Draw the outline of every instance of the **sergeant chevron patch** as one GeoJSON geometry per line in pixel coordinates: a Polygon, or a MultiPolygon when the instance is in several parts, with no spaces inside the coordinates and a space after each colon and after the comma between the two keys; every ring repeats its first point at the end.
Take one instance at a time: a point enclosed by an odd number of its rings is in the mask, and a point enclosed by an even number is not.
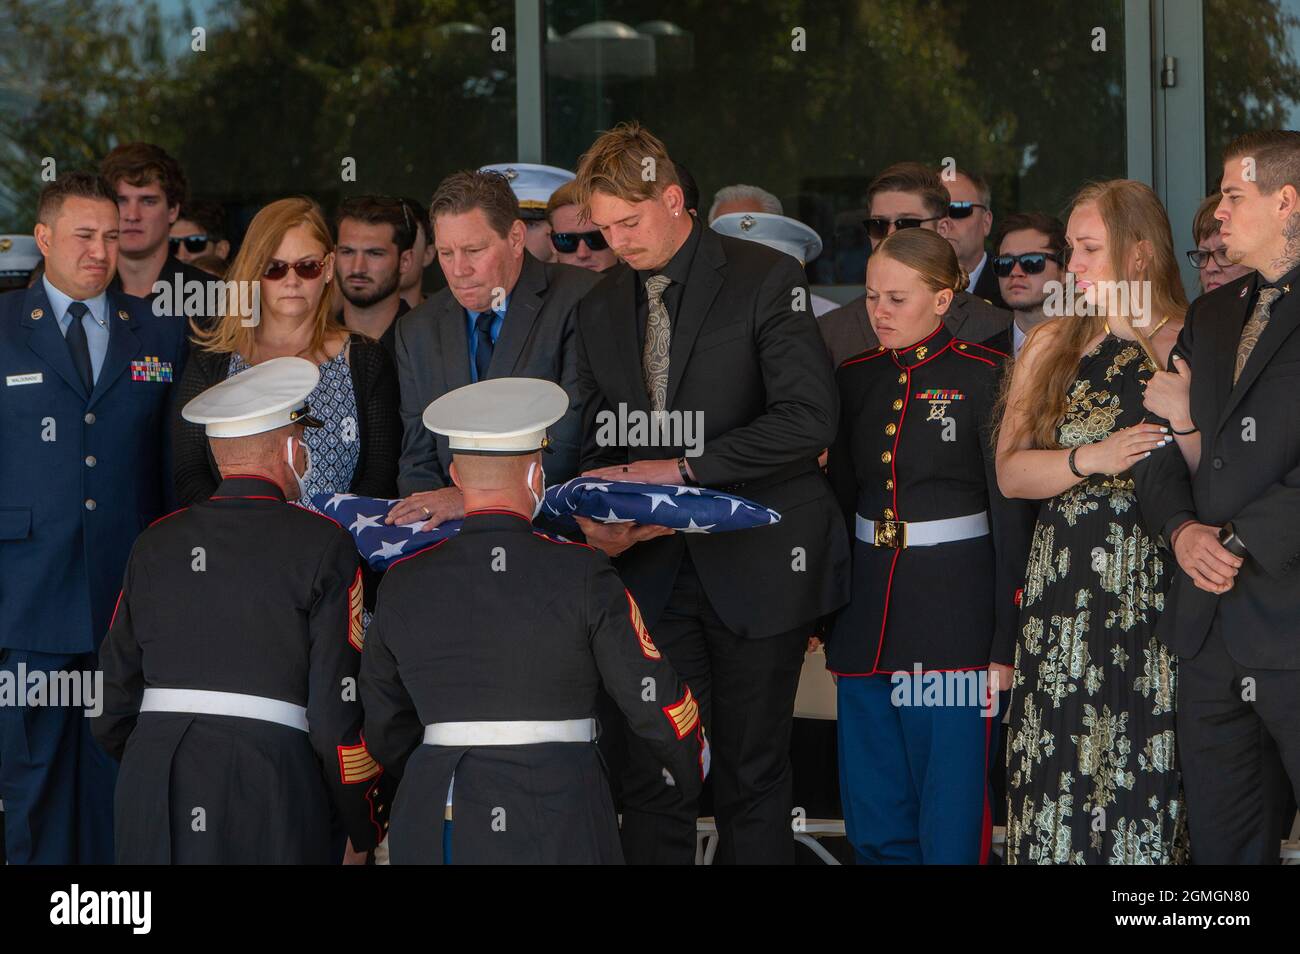
{"type": "Polygon", "coordinates": [[[367,781],[382,773],[382,767],[374,760],[363,743],[350,746],[338,746],[338,751],[341,781],[345,784],[354,784],[367,781]]]}
{"type": "Polygon", "coordinates": [[[363,589],[360,569],[358,569],[355,578],[348,591],[349,601],[349,644],[359,652],[363,651],[365,636],[363,624],[363,589]]]}
{"type": "Polygon", "coordinates": [[[643,654],[648,659],[657,660],[662,658],[660,653],[655,646],[645,625],[639,607],[629,592],[625,591],[629,606],[629,614],[632,625],[638,637],[640,647],[643,654]]]}
{"type": "Polygon", "coordinates": [[[663,708],[665,714],[673,724],[677,736],[679,740],[695,729],[699,722],[699,707],[691,692],[690,688],[686,687],[684,696],[678,702],[663,708]]]}

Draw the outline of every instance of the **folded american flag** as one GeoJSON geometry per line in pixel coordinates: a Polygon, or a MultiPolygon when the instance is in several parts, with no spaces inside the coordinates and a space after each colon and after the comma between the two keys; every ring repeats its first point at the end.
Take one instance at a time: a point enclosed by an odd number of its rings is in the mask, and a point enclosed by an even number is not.
{"type": "Polygon", "coordinates": [[[576,530],[576,524],[569,524],[571,530],[566,530],[566,521],[572,516],[584,516],[603,523],[629,523],[666,526],[682,532],[717,533],[766,526],[780,522],[780,513],[740,497],[705,488],[598,479],[593,477],[576,477],[562,484],[549,487],[544,498],[542,514],[549,517],[563,533],[576,530]]]}
{"type": "Polygon", "coordinates": [[[460,531],[461,520],[447,521],[429,532],[418,529],[426,522],[423,518],[408,524],[385,525],[384,521],[389,511],[399,501],[340,493],[313,495],[312,502],[319,511],[337,521],[352,534],[361,555],[374,570],[384,570],[395,561],[440,542],[460,531]]]}
{"type": "MultiPolygon", "coordinates": [[[[630,523],[663,525],[683,532],[716,533],[777,524],[781,514],[748,500],[709,489],[605,480],[581,476],[547,489],[538,522],[570,537],[580,534],[573,516],[584,516],[603,523],[630,523]]],[[[336,520],[353,535],[361,555],[374,570],[383,570],[396,561],[444,540],[460,531],[462,520],[447,521],[431,531],[422,531],[423,518],[408,524],[386,525],[385,517],[398,500],[366,497],[343,493],[323,493],[312,496],[312,503],[322,513],[336,520]]]]}

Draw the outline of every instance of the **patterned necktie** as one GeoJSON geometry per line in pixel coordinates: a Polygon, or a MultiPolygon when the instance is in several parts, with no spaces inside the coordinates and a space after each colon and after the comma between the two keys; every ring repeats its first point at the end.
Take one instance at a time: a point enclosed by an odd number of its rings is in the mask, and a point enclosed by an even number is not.
{"type": "Polygon", "coordinates": [[[648,310],[643,351],[643,370],[647,392],[653,412],[665,410],[668,378],[671,331],[670,317],[662,296],[672,279],[662,275],[653,275],[645,283],[648,300],[648,310]]]}
{"type": "Polygon", "coordinates": [[[475,335],[476,339],[475,360],[475,368],[478,381],[488,380],[488,369],[493,355],[494,347],[490,331],[491,325],[497,316],[496,312],[489,310],[479,314],[475,321],[475,335]]]}
{"type": "Polygon", "coordinates": [[[80,301],[73,301],[68,308],[68,314],[71,318],[65,338],[74,364],[88,394],[93,390],[93,367],[88,344],[88,339],[82,320],[89,312],[88,306],[80,301]]]}
{"type": "Polygon", "coordinates": [[[1257,301],[1251,315],[1243,329],[1237,351],[1233,379],[1234,387],[1269,320],[1272,306],[1282,294],[1282,289],[1275,287],[1265,287],[1260,289],[1257,301]]]}

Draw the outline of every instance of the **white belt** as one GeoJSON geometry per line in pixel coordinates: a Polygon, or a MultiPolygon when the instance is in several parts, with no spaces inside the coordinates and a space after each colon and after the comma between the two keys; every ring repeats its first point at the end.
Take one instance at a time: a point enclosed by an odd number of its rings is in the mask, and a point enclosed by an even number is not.
{"type": "Polygon", "coordinates": [[[897,548],[933,545],[981,537],[989,533],[990,527],[987,510],[977,513],[958,517],[927,521],[875,521],[856,515],[856,537],[869,545],[897,548]]]}
{"type": "Polygon", "coordinates": [[[145,688],[140,711],[206,714],[240,717],[275,723],[308,732],[307,710],[303,707],[279,700],[252,695],[219,691],[169,688],[145,688]]]}
{"type": "Polygon", "coordinates": [[[494,721],[437,723],[425,726],[424,744],[446,746],[475,746],[516,745],[555,742],[589,743],[596,739],[596,724],[593,718],[556,721],[494,721]]]}

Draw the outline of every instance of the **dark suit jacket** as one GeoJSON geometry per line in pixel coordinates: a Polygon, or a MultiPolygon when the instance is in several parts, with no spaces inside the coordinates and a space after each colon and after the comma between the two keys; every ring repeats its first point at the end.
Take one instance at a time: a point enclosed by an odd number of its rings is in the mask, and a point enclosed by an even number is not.
{"type": "MultiPolygon", "coordinates": [[[[543,264],[525,251],[523,268],[513,289],[488,371],[488,378],[515,376],[545,379],[562,385],[573,403],[568,414],[549,429],[554,453],[545,456],[548,483],[562,482],[576,475],[580,443],[574,329],[577,301],[594,286],[601,276],[588,270],[559,264],[543,264]]],[[[449,471],[451,455],[446,437],[429,432],[422,423],[422,413],[433,400],[454,389],[471,383],[467,313],[446,287],[396,321],[396,348],[403,435],[398,481],[400,495],[452,486],[449,471]]]]}
{"type": "MultiPolygon", "coordinates": [[[[777,525],[723,534],[674,534],[635,545],[615,562],[652,629],[666,606],[683,554],[688,552],[715,611],[732,631],[749,638],[773,635],[807,625],[846,602],[848,594],[848,542],[833,494],[815,459],[832,441],[838,421],[838,400],[831,368],[810,311],[792,311],[792,290],[807,286],[797,260],[764,246],[702,230],[672,328],[667,405],[669,411],[700,414],[704,449],[689,461],[701,485],[736,493],[777,510],[783,517],[777,525]]],[[[583,410],[583,469],[640,460],[679,457],[685,447],[598,445],[599,416],[620,411],[649,413],[636,314],[636,272],[624,264],[605,272],[600,283],[579,305],[578,332],[579,391],[583,410]]]]}
{"type": "MultiPolygon", "coordinates": [[[[207,283],[220,282],[218,278],[169,254],[156,282],[164,282],[168,287],[168,291],[162,293],[154,292],[144,298],[150,306],[165,315],[192,318],[202,328],[209,328],[216,316],[208,313],[207,283]],[[189,294],[196,283],[205,291],[201,296],[189,294]],[[163,298],[163,304],[157,304],[160,294],[163,298]]],[[[109,285],[112,290],[123,294],[120,274],[116,274],[109,285]]]]}
{"type": "Polygon", "coordinates": [[[974,296],[986,300],[988,304],[1001,309],[1007,309],[1006,303],[1002,295],[999,283],[992,269],[992,254],[985,261],[984,267],[972,292],[974,296]]]}
{"type": "Polygon", "coordinates": [[[1216,526],[1231,521],[1249,552],[1231,590],[1219,598],[1196,587],[1181,569],[1177,569],[1157,633],[1179,656],[1195,656],[1217,616],[1229,654],[1243,666],[1276,669],[1300,669],[1300,573],[1300,347],[1300,290],[1284,295],[1273,307],[1270,319],[1235,386],[1231,378],[1238,344],[1260,276],[1253,272],[1197,299],[1191,306],[1176,348],[1192,367],[1191,416],[1201,436],[1201,459],[1196,476],[1190,477],[1180,454],[1156,456],[1160,493],[1142,508],[1150,529],[1168,534],[1188,518],[1216,526]]]}
{"type": "MultiPolygon", "coordinates": [[[[871,327],[867,315],[865,293],[846,304],[821,316],[818,321],[822,336],[836,368],[847,358],[878,348],[879,341],[871,327]]],[[[985,342],[1009,328],[1012,317],[1011,311],[993,307],[980,298],[965,292],[957,292],[943,319],[945,325],[954,337],[971,342],[985,342]]]]}

